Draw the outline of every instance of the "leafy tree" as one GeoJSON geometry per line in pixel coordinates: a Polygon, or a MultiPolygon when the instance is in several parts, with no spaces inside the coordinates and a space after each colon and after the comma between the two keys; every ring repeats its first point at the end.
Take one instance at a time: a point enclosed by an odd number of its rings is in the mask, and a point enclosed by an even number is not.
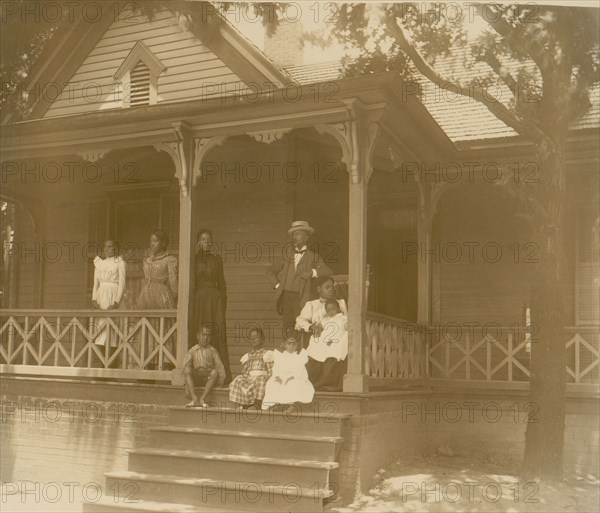
{"type": "Polygon", "coordinates": [[[514,5],[475,5],[476,14],[488,27],[468,48],[472,62],[486,62],[490,73],[463,85],[441,75],[432,63],[438,57],[467,44],[465,29],[456,16],[453,22],[445,15],[445,4],[432,4],[433,14],[427,15],[420,10],[423,4],[391,4],[379,6],[378,23],[372,23],[374,8],[367,17],[365,4],[342,4],[340,14],[332,34],[350,47],[365,48],[369,40],[380,41],[373,52],[363,50],[357,62],[348,67],[349,72],[355,73],[373,66],[372,53],[390,68],[400,65],[407,59],[421,74],[442,88],[449,87],[480,102],[495,116],[535,145],[540,180],[526,188],[515,185],[508,190],[525,206],[533,233],[538,233],[539,255],[532,282],[531,309],[539,330],[531,354],[531,400],[539,408],[536,422],[528,423],[523,471],[526,478],[560,479],[562,475],[565,412],[566,354],[564,334],[565,318],[562,300],[565,290],[565,226],[566,188],[565,145],[569,125],[590,108],[589,90],[598,80],[598,10],[526,4],[514,5]],[[483,87],[492,82],[503,84],[513,95],[507,104],[490,95],[483,87]],[[384,57],[376,50],[387,43],[391,50],[384,57]]]}

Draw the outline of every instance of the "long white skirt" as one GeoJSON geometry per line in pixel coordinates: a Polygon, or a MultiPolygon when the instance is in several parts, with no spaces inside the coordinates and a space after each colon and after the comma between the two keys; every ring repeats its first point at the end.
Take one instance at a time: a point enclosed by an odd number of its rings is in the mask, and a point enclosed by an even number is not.
{"type": "MultiPolygon", "coordinates": [[[[105,310],[115,302],[118,291],[118,284],[111,282],[101,282],[96,293],[96,301],[101,309],[105,310]]],[[[104,318],[97,318],[97,324],[96,328],[99,333],[94,342],[98,345],[104,346],[109,338],[111,339],[110,343],[111,347],[116,347],[117,345],[114,334],[111,337],[110,326],[108,326],[108,319],[104,318]]]]}

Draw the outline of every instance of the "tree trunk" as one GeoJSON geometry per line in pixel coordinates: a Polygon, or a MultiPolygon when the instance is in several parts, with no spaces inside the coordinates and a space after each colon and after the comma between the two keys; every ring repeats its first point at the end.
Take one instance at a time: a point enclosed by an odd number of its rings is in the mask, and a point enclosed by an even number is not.
{"type": "Polygon", "coordinates": [[[538,239],[538,260],[534,274],[531,302],[532,323],[538,330],[532,335],[531,356],[530,399],[533,404],[526,430],[523,475],[526,479],[540,479],[548,481],[562,480],[565,415],[566,352],[564,330],[564,310],[563,305],[565,266],[564,249],[565,194],[564,139],[541,144],[538,149],[539,181],[535,186],[535,199],[544,211],[533,216],[533,227],[538,239]]]}

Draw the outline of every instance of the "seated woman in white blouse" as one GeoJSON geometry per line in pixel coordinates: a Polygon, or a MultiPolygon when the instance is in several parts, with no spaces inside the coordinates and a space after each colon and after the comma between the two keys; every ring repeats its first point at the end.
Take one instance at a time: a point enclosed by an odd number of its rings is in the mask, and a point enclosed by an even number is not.
{"type": "Polygon", "coordinates": [[[307,351],[309,359],[307,366],[309,378],[316,390],[341,390],[343,379],[347,366],[347,334],[345,330],[345,323],[340,324],[337,319],[329,319],[326,309],[326,303],[331,300],[337,301],[339,305],[339,318],[347,317],[347,306],[343,299],[335,300],[334,280],[330,277],[322,277],[316,280],[319,299],[307,301],[296,321],[296,329],[311,333],[307,351]],[[329,333],[331,327],[337,323],[344,327],[339,333],[329,333]]]}

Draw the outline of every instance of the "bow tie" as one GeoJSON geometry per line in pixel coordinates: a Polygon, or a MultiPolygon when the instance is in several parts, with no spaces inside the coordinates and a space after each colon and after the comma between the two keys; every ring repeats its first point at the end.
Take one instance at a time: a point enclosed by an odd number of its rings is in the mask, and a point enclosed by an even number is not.
{"type": "Polygon", "coordinates": [[[300,250],[296,249],[295,252],[295,254],[304,254],[306,251],[306,249],[300,250]]]}

